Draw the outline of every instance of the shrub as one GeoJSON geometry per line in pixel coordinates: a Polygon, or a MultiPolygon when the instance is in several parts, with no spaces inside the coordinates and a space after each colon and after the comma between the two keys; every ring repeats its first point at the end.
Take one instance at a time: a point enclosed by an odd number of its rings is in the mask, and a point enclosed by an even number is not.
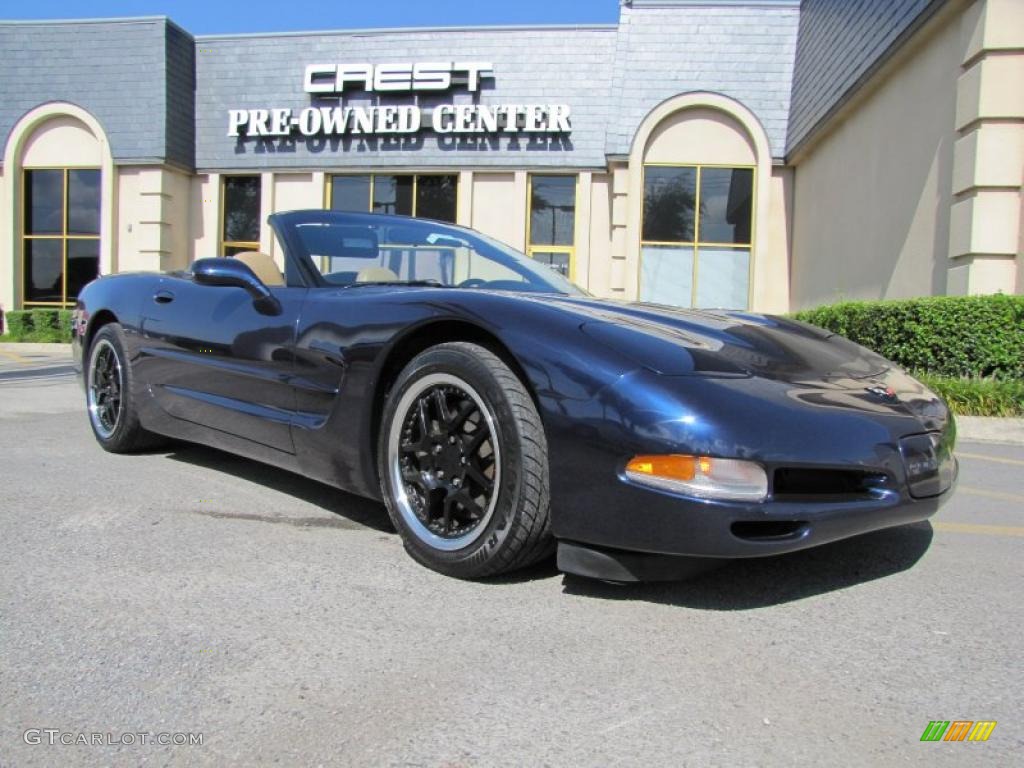
{"type": "Polygon", "coordinates": [[[30,313],[22,311],[12,311],[4,313],[5,327],[5,333],[15,340],[27,334],[31,330],[30,313]]]}
{"type": "Polygon", "coordinates": [[[961,415],[1017,417],[1024,416],[1024,380],[975,379],[942,377],[918,372],[916,376],[927,386],[942,397],[954,412],[961,415]]]}
{"type": "Polygon", "coordinates": [[[72,310],[37,308],[35,309],[4,312],[6,334],[3,339],[16,342],[71,342],[72,310]]]}
{"type": "Polygon", "coordinates": [[[845,302],[795,313],[795,318],[822,327],[844,336],[911,370],[955,379],[968,378],[1024,379],[1024,297],[997,294],[988,296],[936,297],[890,301],[845,302]]]}
{"type": "Polygon", "coordinates": [[[59,310],[57,316],[57,327],[63,339],[70,341],[73,334],[73,312],[70,310],[59,310]]]}

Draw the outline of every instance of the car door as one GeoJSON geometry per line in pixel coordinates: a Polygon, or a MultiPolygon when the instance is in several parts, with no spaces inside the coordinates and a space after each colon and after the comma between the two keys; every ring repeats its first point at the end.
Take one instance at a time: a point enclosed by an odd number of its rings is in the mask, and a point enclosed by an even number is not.
{"type": "Polygon", "coordinates": [[[293,388],[295,325],[306,290],[302,287],[270,286],[270,291],[280,304],[280,312],[272,315],[261,312],[245,290],[236,286],[198,285],[187,272],[163,277],[143,309],[141,359],[137,367],[159,406],[170,416],[293,454],[290,424],[296,406],[293,388]]]}

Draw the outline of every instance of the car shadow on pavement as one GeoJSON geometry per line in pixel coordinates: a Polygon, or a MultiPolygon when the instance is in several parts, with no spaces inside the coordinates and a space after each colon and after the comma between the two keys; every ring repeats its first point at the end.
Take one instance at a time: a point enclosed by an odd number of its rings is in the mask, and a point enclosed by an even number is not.
{"type": "Polygon", "coordinates": [[[687,581],[619,585],[567,575],[563,579],[563,591],[569,594],[601,599],[643,601],[706,610],[730,611],[756,609],[794,601],[890,576],[913,567],[929,548],[933,537],[932,524],[923,522],[875,532],[790,554],[764,558],[737,560],[687,581]]]}
{"type": "MultiPolygon", "coordinates": [[[[912,567],[927,551],[934,535],[931,525],[925,522],[879,531],[786,555],[730,561],[719,568],[684,581],[616,584],[570,575],[562,575],[564,593],[598,599],[643,601],[706,610],[749,610],[790,602],[890,576],[912,567]]],[[[286,494],[339,516],[337,523],[330,518],[291,518],[230,514],[231,517],[277,523],[291,523],[305,527],[350,527],[350,523],[383,532],[396,533],[383,504],[269,465],[207,447],[183,442],[158,451],[170,459],[226,473],[286,494]]],[[[510,586],[559,576],[553,555],[525,569],[479,581],[480,586],[510,586]]],[[[201,513],[216,517],[223,514],[211,511],[201,513]]]]}
{"type": "MultiPolygon", "coordinates": [[[[161,451],[170,459],[230,474],[236,477],[292,496],[354,523],[377,531],[395,533],[383,503],[355,495],[288,471],[212,448],[188,443],[177,443],[161,451]]],[[[320,521],[302,517],[294,522],[305,527],[352,527],[347,525],[334,525],[329,517],[320,521]]],[[[287,523],[290,518],[276,517],[261,518],[255,515],[231,515],[240,519],[287,523]]],[[[203,513],[212,516],[219,516],[214,513],[203,513]]]]}

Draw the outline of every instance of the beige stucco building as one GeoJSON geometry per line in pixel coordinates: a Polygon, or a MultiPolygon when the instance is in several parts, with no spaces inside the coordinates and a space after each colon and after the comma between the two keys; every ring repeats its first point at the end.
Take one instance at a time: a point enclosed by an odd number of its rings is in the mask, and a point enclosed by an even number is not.
{"type": "Polygon", "coordinates": [[[933,294],[1021,293],[1024,289],[1021,216],[1024,169],[1024,3],[1012,0],[941,3],[841,104],[786,155],[794,174],[791,280],[794,308],[847,299],[897,298],[933,294]]]}
{"type": "Polygon", "coordinates": [[[99,272],[184,269],[194,258],[256,248],[283,259],[265,218],[274,211],[326,207],[426,215],[478,228],[549,264],[598,296],[778,313],[843,299],[1024,291],[1022,216],[1024,163],[1024,4],[1015,0],[957,0],[885,3],[900,10],[887,16],[824,0],[727,2],[625,1],[618,26],[372,31],[194,38],[164,18],[0,24],[0,141],[0,304],[5,308],[72,305],[78,288],[99,272]],[[55,61],[36,55],[71,39],[77,54],[55,61]],[[125,56],[116,60],[104,54],[114,44],[125,56]]]}

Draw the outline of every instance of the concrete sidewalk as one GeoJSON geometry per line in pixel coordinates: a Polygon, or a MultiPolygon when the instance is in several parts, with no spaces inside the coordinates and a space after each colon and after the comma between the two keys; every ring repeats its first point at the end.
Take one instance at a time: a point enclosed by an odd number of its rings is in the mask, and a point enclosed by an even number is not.
{"type": "Polygon", "coordinates": [[[71,343],[23,343],[1,342],[0,351],[6,354],[3,356],[31,358],[39,356],[55,359],[65,357],[71,359],[71,343]]]}
{"type": "Polygon", "coordinates": [[[957,416],[958,440],[966,440],[984,442],[994,442],[1018,445],[1024,445],[1024,418],[979,417],[975,416],[957,416]]]}

